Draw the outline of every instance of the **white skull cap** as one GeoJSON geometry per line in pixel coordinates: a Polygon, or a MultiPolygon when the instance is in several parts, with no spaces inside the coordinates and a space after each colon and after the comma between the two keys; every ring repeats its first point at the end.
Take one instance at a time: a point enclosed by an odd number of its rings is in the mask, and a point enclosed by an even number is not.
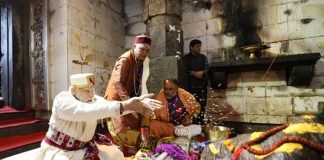
{"type": "Polygon", "coordinates": [[[95,85],[95,77],[93,73],[82,73],[80,74],[74,74],[70,76],[71,87],[72,86],[77,88],[81,88],[94,87],[95,85]]]}

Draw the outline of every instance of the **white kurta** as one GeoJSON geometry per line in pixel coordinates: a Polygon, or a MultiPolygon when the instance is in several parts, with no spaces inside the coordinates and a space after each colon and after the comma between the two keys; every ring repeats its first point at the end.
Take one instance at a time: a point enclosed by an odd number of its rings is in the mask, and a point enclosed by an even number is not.
{"type": "MultiPolygon", "coordinates": [[[[103,98],[99,96],[95,95],[93,103],[84,103],[78,100],[68,91],[65,91],[58,94],[54,99],[52,110],[52,115],[50,119],[49,126],[55,128],[59,131],[64,133],[74,138],[84,142],[90,141],[93,138],[97,124],[97,120],[109,117],[118,116],[120,115],[120,106],[119,102],[115,101],[111,101],[109,102],[103,98]]],[[[74,151],[65,151],[53,146],[48,145],[44,140],[41,144],[39,155],[37,157],[38,160],[82,160],[86,151],[86,148],[80,150],[74,151]]],[[[105,160],[111,159],[116,160],[123,159],[123,153],[115,146],[110,146],[100,145],[96,144],[99,150],[99,155],[100,159],[105,160]]]]}

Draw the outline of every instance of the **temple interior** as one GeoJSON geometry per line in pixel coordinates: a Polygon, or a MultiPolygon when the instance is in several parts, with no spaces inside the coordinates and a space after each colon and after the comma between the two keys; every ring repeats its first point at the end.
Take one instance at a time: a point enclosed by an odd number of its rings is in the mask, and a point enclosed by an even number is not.
{"type": "MultiPolygon", "coordinates": [[[[324,159],[324,0],[319,0],[0,0],[1,23],[0,112],[0,159],[15,160],[33,157],[38,150],[48,128],[55,96],[62,91],[68,91],[71,84],[70,75],[82,73],[93,73],[96,79],[95,94],[104,97],[116,62],[122,54],[132,49],[136,36],[147,35],[151,38],[149,55],[149,74],[146,82],[147,92],[157,95],[163,86],[163,82],[168,78],[177,79],[179,88],[184,88],[189,83],[183,57],[191,52],[190,43],[197,38],[201,43],[200,53],[206,57],[208,62],[208,70],[205,74],[208,79],[206,104],[201,133],[197,136],[186,138],[179,136],[164,139],[161,143],[154,141],[154,147],[136,150],[125,154],[125,159],[139,160],[144,159],[186,159],[190,160],[229,159],[324,159]],[[171,147],[170,152],[156,150],[171,147]]],[[[110,135],[107,125],[101,121],[98,125],[103,127],[97,130],[110,135]]]]}

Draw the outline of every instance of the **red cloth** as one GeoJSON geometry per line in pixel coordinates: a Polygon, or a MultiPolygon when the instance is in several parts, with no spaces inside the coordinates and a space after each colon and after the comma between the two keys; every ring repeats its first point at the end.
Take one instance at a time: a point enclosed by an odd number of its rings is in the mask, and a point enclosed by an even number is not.
{"type": "Polygon", "coordinates": [[[86,160],[100,160],[98,156],[99,152],[98,147],[97,149],[96,143],[104,145],[109,145],[107,146],[113,145],[111,141],[104,135],[97,133],[96,132],[93,138],[93,139],[87,142],[83,142],[73,138],[61,132],[54,129],[53,131],[54,131],[53,135],[50,137],[45,136],[44,141],[48,144],[52,146],[54,146],[63,150],[72,151],[78,150],[83,148],[87,148],[84,158],[86,160]],[[62,138],[63,140],[59,139],[62,138]]]}
{"type": "Polygon", "coordinates": [[[41,132],[36,132],[28,134],[14,136],[8,137],[0,138],[0,153],[4,151],[6,151],[15,148],[30,144],[35,143],[39,143],[44,137],[46,133],[46,131],[39,131],[41,132]]]}
{"type": "Polygon", "coordinates": [[[233,160],[237,160],[238,159],[240,155],[243,150],[243,146],[239,146],[241,147],[237,148],[233,154],[233,160]]]}
{"type": "Polygon", "coordinates": [[[17,126],[29,124],[35,123],[40,121],[42,120],[32,117],[28,117],[24,118],[11,119],[5,120],[0,120],[0,128],[12,127],[17,126]]]}
{"type": "Polygon", "coordinates": [[[25,106],[23,110],[18,110],[13,108],[9,106],[5,106],[1,108],[0,109],[0,113],[8,113],[23,112],[29,112],[27,111],[31,110],[31,106],[25,106]]]}
{"type": "Polygon", "coordinates": [[[134,44],[141,43],[145,43],[151,45],[151,40],[148,36],[144,35],[139,35],[141,36],[137,36],[135,39],[134,44]]]}

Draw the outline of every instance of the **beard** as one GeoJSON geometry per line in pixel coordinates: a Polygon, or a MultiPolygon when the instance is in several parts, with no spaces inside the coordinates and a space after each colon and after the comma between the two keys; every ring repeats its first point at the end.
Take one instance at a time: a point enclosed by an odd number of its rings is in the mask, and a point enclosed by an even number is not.
{"type": "Polygon", "coordinates": [[[167,99],[171,99],[177,95],[175,94],[165,94],[165,98],[167,99]]]}
{"type": "Polygon", "coordinates": [[[144,61],[145,60],[138,59],[136,60],[138,65],[142,65],[144,61]]]}

